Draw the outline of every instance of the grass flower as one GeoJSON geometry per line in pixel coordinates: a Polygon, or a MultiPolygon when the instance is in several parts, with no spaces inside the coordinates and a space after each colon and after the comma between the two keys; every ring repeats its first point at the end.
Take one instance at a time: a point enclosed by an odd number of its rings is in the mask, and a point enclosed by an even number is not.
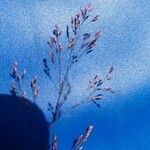
{"type": "MultiPolygon", "coordinates": [[[[91,18],[91,13],[93,8],[90,2],[89,4],[84,7],[80,8],[76,15],[71,17],[70,25],[66,25],[65,37],[63,36],[63,32],[58,25],[55,25],[49,40],[47,43],[48,44],[49,52],[48,57],[44,57],[42,61],[44,66],[43,70],[45,74],[50,80],[52,82],[57,94],[55,104],[50,101],[48,103],[48,110],[51,114],[52,118],[49,124],[50,131],[53,126],[62,116],[81,105],[85,105],[86,103],[90,103],[96,107],[100,108],[100,103],[105,93],[108,92],[114,93],[111,87],[104,87],[103,84],[107,81],[112,79],[112,75],[114,70],[114,66],[112,66],[106,75],[102,78],[99,74],[93,75],[93,77],[87,84],[87,88],[80,98],[76,100],[76,103],[68,108],[64,111],[63,107],[69,100],[71,98],[70,95],[72,92],[72,84],[70,80],[70,72],[72,68],[80,62],[80,60],[84,58],[92,52],[94,51],[99,39],[102,34],[102,30],[98,30],[94,33],[91,33],[89,30],[84,33],[81,32],[83,25],[89,25],[99,20],[99,15],[93,16],[91,18]],[[54,66],[57,74],[54,75],[51,71],[51,66],[54,66]],[[67,42],[62,45],[62,38],[67,38],[67,42]],[[68,58],[64,63],[64,57],[68,58]],[[63,67],[64,73],[62,70],[63,67]],[[64,50],[67,49],[67,51],[64,50]]],[[[25,106],[29,105],[26,102],[27,96],[27,92],[22,88],[22,83],[26,75],[26,69],[21,72],[19,70],[18,65],[16,62],[12,65],[11,74],[11,78],[13,79],[13,83],[10,92],[13,95],[22,97],[24,101],[25,106]]],[[[87,140],[93,129],[91,124],[87,129],[84,134],[75,139],[74,144],[73,142],[72,150],[81,150],[84,144],[87,140]]],[[[32,92],[33,102],[36,102],[39,95],[39,89],[37,77],[36,77],[31,80],[30,86],[32,92]]],[[[57,150],[57,139],[55,134],[52,139],[52,143],[51,150],[57,150]]]]}

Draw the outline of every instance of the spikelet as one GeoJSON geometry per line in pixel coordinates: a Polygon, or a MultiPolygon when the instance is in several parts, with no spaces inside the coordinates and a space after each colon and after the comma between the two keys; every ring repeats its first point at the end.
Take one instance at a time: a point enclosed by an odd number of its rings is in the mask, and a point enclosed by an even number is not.
{"type": "Polygon", "coordinates": [[[99,19],[99,15],[97,15],[90,21],[93,22],[94,22],[98,20],[99,19]]]}
{"type": "Polygon", "coordinates": [[[108,80],[111,80],[112,78],[112,73],[114,70],[114,66],[112,65],[109,71],[106,76],[107,81],[108,80]]]}
{"type": "Polygon", "coordinates": [[[33,96],[34,102],[36,102],[36,99],[39,95],[39,88],[37,84],[37,77],[36,77],[32,79],[31,84],[31,88],[33,96]]]}
{"type": "Polygon", "coordinates": [[[54,53],[55,52],[51,51],[50,51],[49,55],[50,53],[50,58],[53,65],[55,62],[54,57],[54,53]]]}
{"type": "Polygon", "coordinates": [[[85,133],[83,134],[85,135],[82,135],[75,139],[73,143],[72,148],[74,150],[81,150],[82,149],[84,144],[87,140],[89,136],[90,135],[93,128],[93,126],[91,125],[89,125],[88,128],[87,128],[85,133]]]}
{"type": "Polygon", "coordinates": [[[52,141],[52,150],[57,150],[57,139],[56,135],[54,135],[52,141]]]}

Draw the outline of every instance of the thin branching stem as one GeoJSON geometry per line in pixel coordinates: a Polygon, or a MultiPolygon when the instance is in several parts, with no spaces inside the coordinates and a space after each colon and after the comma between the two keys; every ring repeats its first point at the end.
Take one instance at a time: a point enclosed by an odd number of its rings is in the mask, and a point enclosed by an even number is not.
{"type": "Polygon", "coordinates": [[[96,89],[95,89],[90,93],[89,94],[89,95],[85,97],[80,98],[77,102],[77,103],[72,106],[67,110],[64,112],[64,116],[65,115],[70,112],[75,108],[84,104],[88,102],[91,102],[91,97],[96,91],[96,89]]]}

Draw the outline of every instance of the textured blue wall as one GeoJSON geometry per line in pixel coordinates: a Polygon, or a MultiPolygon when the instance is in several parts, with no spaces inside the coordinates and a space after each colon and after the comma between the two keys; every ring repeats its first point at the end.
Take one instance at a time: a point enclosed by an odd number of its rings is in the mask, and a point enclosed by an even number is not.
{"type": "MultiPolygon", "coordinates": [[[[111,64],[114,64],[116,68],[112,85],[117,93],[113,96],[106,97],[102,103],[101,113],[95,108],[87,106],[64,117],[56,126],[55,131],[58,135],[59,149],[65,149],[69,148],[71,142],[75,136],[82,133],[87,125],[91,123],[95,125],[94,131],[89,140],[85,146],[85,149],[90,150],[111,150],[115,149],[120,150],[148,150],[150,146],[150,100],[150,47],[150,17],[149,13],[150,4],[149,0],[93,0],[92,3],[95,8],[95,14],[100,14],[100,20],[99,24],[93,27],[102,28],[104,32],[101,39],[94,52],[80,63],[78,68],[74,68],[72,75],[73,82],[78,84],[74,87],[76,92],[71,96],[81,95],[85,87],[86,83],[93,74],[101,73],[105,73],[111,64]],[[64,134],[64,129],[66,130],[64,134]]],[[[43,72],[42,71],[42,59],[46,54],[48,50],[46,43],[52,30],[53,25],[57,23],[64,29],[68,23],[71,16],[76,13],[81,6],[85,5],[89,1],[81,0],[16,0],[0,0],[0,69],[0,93],[8,93],[11,82],[9,74],[12,62],[17,61],[22,69],[27,68],[27,75],[24,85],[27,88],[29,81],[34,75],[38,76],[41,88],[41,95],[38,101],[38,105],[43,109],[48,119],[49,117],[47,110],[47,103],[49,99],[55,100],[51,95],[55,93],[52,88],[47,88],[48,84],[43,72]]],[[[68,104],[73,103],[74,97],[73,100],[68,104]]]]}

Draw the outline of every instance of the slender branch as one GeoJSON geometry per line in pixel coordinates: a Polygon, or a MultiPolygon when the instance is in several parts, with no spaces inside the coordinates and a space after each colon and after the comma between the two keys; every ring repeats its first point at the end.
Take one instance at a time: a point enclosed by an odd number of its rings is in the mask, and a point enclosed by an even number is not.
{"type": "Polygon", "coordinates": [[[91,99],[90,99],[92,95],[96,92],[96,89],[94,89],[89,95],[78,100],[78,101],[75,105],[71,106],[68,110],[64,112],[64,116],[65,115],[69,112],[73,110],[75,108],[82,105],[83,104],[88,103],[86,102],[91,102],[91,99]]]}
{"type": "Polygon", "coordinates": [[[56,48],[58,52],[58,75],[59,87],[61,86],[61,50],[59,48],[59,37],[57,37],[56,44],[56,48]]]}
{"type": "MultiPolygon", "coordinates": [[[[64,87],[66,83],[67,81],[68,83],[68,79],[69,71],[72,67],[73,66],[72,59],[72,53],[74,52],[75,46],[76,45],[77,45],[78,38],[77,34],[79,33],[76,33],[75,43],[77,43],[71,48],[68,62],[66,70],[63,81],[64,85],[62,88],[62,93],[64,88],[64,87]]],[[[84,22],[82,21],[81,25],[79,26],[78,30],[78,32],[81,26],[82,26],[84,22]]],[[[62,107],[65,101],[63,101],[60,106],[62,107]]]]}

